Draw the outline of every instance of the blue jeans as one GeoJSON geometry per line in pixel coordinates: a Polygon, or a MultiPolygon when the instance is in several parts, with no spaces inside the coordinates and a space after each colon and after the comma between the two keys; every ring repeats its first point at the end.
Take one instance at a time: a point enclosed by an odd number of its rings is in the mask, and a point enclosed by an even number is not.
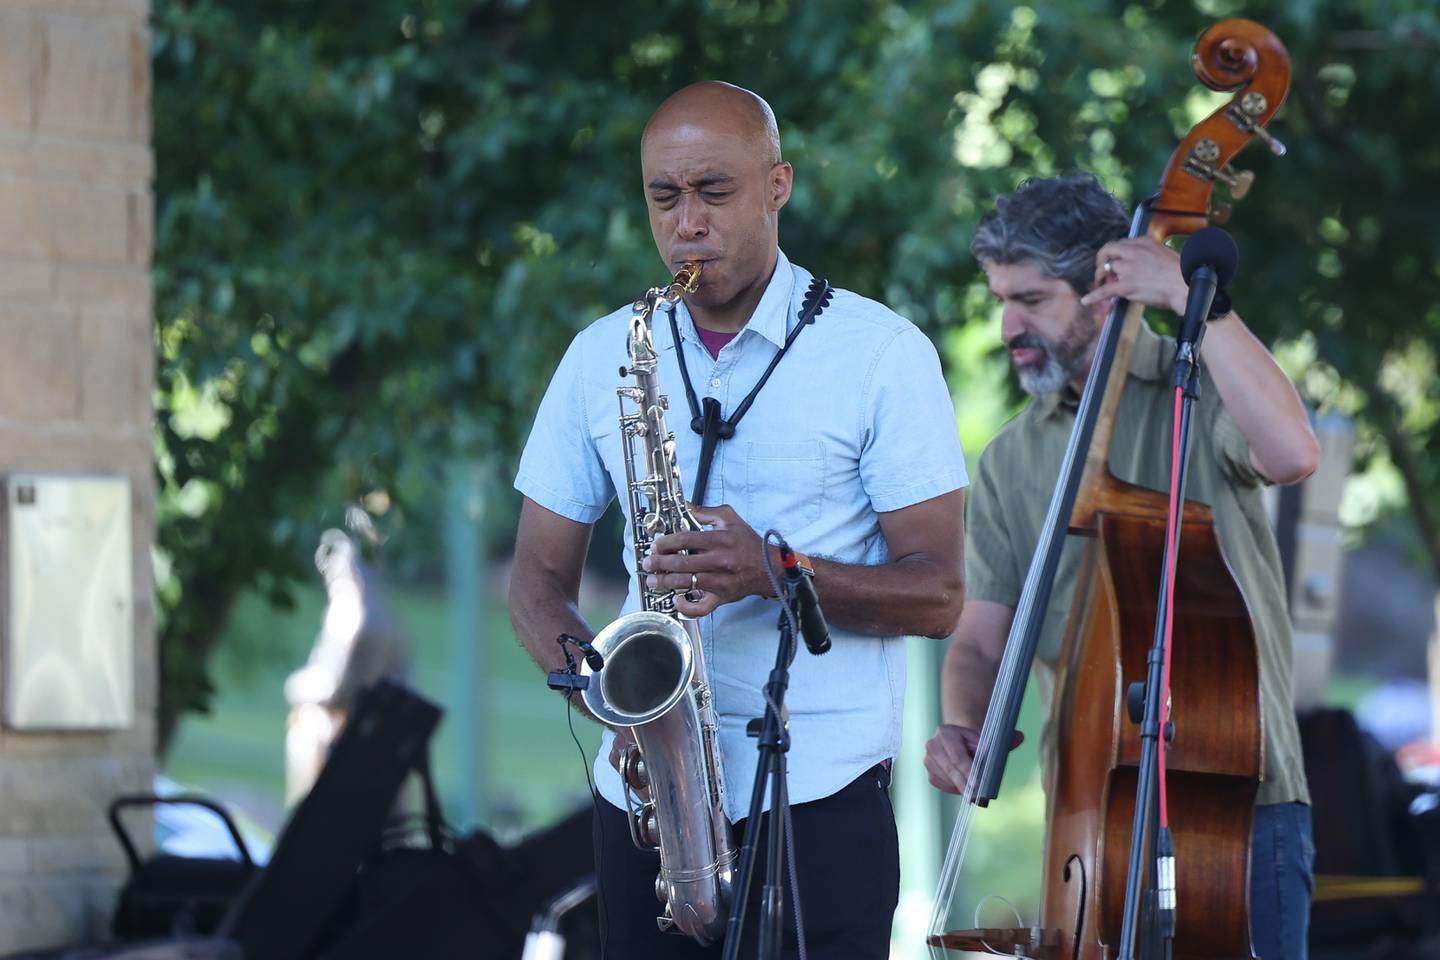
{"type": "Polygon", "coordinates": [[[1253,833],[1250,905],[1252,937],[1255,955],[1262,960],[1305,960],[1307,953],[1306,943],[1313,883],[1314,847],[1312,837],[1310,808],[1301,802],[1256,806],[1253,833]]]}

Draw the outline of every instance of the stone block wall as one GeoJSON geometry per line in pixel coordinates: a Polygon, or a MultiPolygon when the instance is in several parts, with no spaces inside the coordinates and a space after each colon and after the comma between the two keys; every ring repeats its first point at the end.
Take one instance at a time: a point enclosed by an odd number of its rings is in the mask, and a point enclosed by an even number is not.
{"type": "Polygon", "coordinates": [[[150,267],[153,219],[147,0],[0,0],[0,472],[37,471],[127,475],[132,488],[135,637],[135,724],[129,729],[103,733],[29,733],[0,728],[0,952],[62,944],[103,936],[125,866],[105,819],[106,804],[118,793],[148,790],[153,775],[157,670],[150,548],[153,541],[152,417],[153,349],[150,267]]]}

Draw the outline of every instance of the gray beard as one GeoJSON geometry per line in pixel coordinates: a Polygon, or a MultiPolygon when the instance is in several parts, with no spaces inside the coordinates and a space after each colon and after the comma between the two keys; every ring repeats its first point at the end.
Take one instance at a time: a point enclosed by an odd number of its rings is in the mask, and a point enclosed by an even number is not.
{"type": "Polygon", "coordinates": [[[1033,396],[1040,396],[1060,391],[1073,377],[1065,366],[1061,364],[1047,343],[1043,348],[1046,354],[1042,361],[1019,368],[1017,372],[1021,388],[1027,393],[1033,396]]]}
{"type": "Polygon", "coordinates": [[[1060,391],[1080,374],[1088,364],[1095,341],[1087,338],[1079,316],[1064,340],[1055,345],[1035,334],[1023,334],[1013,339],[1007,346],[1035,347],[1042,351],[1043,357],[1039,362],[1016,368],[1021,389],[1033,396],[1040,396],[1060,391]]]}

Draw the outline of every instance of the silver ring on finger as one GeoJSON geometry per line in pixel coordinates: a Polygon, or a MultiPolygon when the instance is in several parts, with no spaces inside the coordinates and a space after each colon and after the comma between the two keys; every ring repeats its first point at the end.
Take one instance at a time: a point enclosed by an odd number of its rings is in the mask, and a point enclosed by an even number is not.
{"type": "Polygon", "coordinates": [[[685,592],[685,599],[692,603],[697,603],[704,599],[705,593],[698,585],[698,576],[692,572],[690,588],[685,592]]]}
{"type": "Polygon", "coordinates": [[[1103,262],[1102,268],[1104,272],[1113,277],[1118,277],[1114,265],[1114,257],[1108,258],[1103,262]]]}

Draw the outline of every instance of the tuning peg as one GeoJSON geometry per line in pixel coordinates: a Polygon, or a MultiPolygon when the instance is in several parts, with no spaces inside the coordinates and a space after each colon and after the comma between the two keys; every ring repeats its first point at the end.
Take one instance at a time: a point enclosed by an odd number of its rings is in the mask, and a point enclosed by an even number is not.
{"type": "Polygon", "coordinates": [[[1255,126],[1254,131],[1255,135],[1265,142],[1273,155],[1278,157],[1285,156],[1287,152],[1287,148],[1285,144],[1271,134],[1263,127],[1255,126]]]}
{"type": "Polygon", "coordinates": [[[1254,173],[1250,171],[1236,171],[1228,165],[1215,171],[1215,178],[1220,180],[1227,185],[1233,198],[1237,200],[1243,199],[1249,191],[1255,179],[1254,173]]]}
{"type": "Polygon", "coordinates": [[[1278,157],[1286,155],[1287,149],[1284,144],[1267,131],[1260,123],[1261,118],[1268,108],[1268,102],[1264,95],[1256,91],[1249,91],[1237,103],[1233,103],[1226,110],[1226,115],[1236,127],[1261,139],[1266,143],[1272,154],[1278,157]]]}
{"type": "Polygon", "coordinates": [[[1230,220],[1232,213],[1232,205],[1225,203],[1220,203],[1210,209],[1209,213],[1209,217],[1212,222],[1218,225],[1224,225],[1230,220]]]}

